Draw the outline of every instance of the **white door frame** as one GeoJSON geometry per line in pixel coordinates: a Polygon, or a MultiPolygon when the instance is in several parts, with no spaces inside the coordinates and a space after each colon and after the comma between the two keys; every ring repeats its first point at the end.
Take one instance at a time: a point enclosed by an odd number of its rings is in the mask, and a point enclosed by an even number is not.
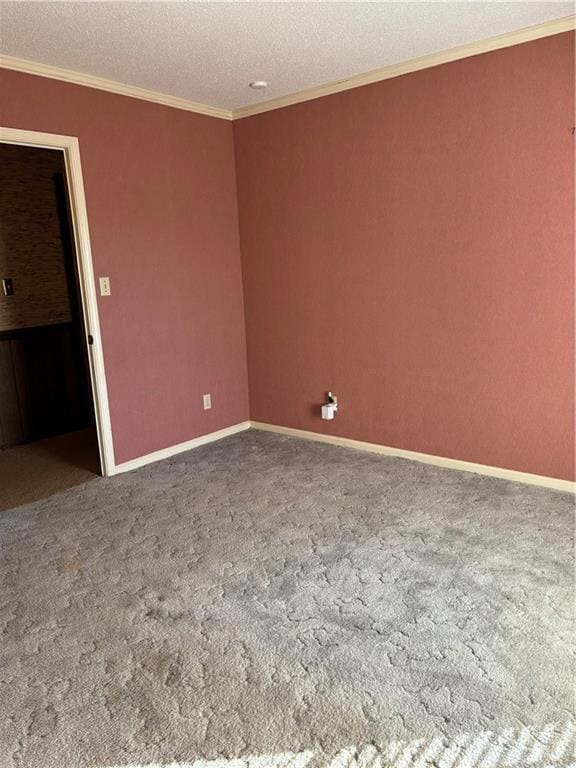
{"type": "Polygon", "coordinates": [[[87,345],[101,467],[103,475],[108,476],[115,473],[115,465],[109,407],[101,337],[86,206],[78,138],[11,128],[0,127],[0,142],[42,148],[62,150],[64,157],[74,240],[80,287],[80,298],[87,345]],[[93,338],[93,343],[88,344],[88,336],[93,338]]]}

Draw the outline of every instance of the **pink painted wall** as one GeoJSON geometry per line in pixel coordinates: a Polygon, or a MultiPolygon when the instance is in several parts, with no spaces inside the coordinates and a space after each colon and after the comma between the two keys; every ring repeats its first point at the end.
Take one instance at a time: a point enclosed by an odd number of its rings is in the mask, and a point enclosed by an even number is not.
{"type": "Polygon", "coordinates": [[[111,277],[112,296],[99,301],[116,462],[124,461],[248,419],[245,336],[236,197],[232,126],[227,122],[100,91],[0,69],[0,125],[79,137],[95,273],[111,277]],[[213,410],[203,412],[201,394],[212,392],[213,410]]]}
{"type": "Polygon", "coordinates": [[[99,300],[116,458],[119,463],[249,418],[234,154],[236,148],[252,419],[568,479],[574,474],[574,340],[573,35],[567,34],[476,57],[237,122],[227,122],[51,80],[0,70],[0,124],[79,137],[96,274],[111,276],[112,297],[99,300]],[[339,394],[342,409],[334,423],[320,421],[317,408],[328,387],[339,394]],[[204,413],[200,395],[211,391],[215,408],[204,413]]]}
{"type": "Polygon", "coordinates": [[[573,180],[574,70],[573,34],[565,34],[461,61],[243,120],[234,124],[247,329],[252,419],[560,478],[571,478],[574,473],[574,192],[573,180]],[[339,395],[342,410],[334,422],[322,422],[317,407],[329,387],[339,395]]]}

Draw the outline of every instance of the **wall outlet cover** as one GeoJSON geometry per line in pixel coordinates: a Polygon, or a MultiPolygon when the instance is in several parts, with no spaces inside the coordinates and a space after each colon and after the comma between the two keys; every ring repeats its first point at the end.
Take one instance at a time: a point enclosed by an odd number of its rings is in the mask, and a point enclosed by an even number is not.
{"type": "Polygon", "coordinates": [[[108,277],[99,277],[100,292],[101,296],[111,296],[111,291],[110,278],[108,277]]]}
{"type": "Polygon", "coordinates": [[[206,410],[211,409],[212,405],[211,398],[211,394],[209,393],[203,395],[203,406],[204,410],[206,410]]]}

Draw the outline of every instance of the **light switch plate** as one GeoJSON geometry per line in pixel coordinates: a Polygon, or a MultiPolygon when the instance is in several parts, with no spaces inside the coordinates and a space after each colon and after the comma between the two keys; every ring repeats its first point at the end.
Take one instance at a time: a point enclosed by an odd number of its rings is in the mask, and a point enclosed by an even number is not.
{"type": "Polygon", "coordinates": [[[100,277],[99,280],[100,288],[100,292],[101,296],[110,296],[111,294],[110,277],[100,277]]]}
{"type": "Polygon", "coordinates": [[[209,393],[203,395],[203,406],[204,410],[206,410],[211,409],[212,405],[211,398],[211,394],[209,393]]]}

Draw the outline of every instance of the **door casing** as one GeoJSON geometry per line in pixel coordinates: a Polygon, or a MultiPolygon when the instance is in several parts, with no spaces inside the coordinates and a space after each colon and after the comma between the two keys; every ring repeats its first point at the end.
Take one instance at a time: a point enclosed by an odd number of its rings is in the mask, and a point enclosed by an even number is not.
{"type": "Polygon", "coordinates": [[[59,150],[63,152],[65,166],[77,266],[78,270],[84,331],[88,350],[89,366],[101,468],[103,475],[108,476],[115,474],[115,464],[108,396],[98,311],[96,287],[93,268],[88,221],[81,164],[79,143],[76,137],[45,133],[19,129],[0,127],[0,143],[16,144],[31,147],[59,150]]]}

